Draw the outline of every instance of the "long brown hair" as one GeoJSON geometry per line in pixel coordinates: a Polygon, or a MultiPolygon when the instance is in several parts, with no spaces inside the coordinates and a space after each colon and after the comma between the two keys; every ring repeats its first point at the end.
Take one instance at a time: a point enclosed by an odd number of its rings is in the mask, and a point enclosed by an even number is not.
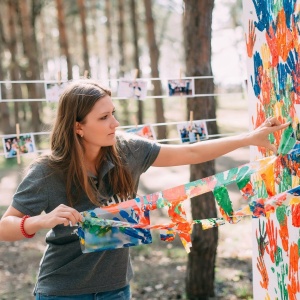
{"type": "MultiPolygon", "coordinates": [[[[101,86],[97,82],[90,80],[80,80],[69,85],[61,96],[59,102],[56,120],[51,135],[51,153],[49,162],[51,166],[65,173],[67,198],[69,205],[74,206],[78,192],[71,192],[76,187],[80,187],[86,194],[92,203],[99,206],[98,196],[105,197],[105,195],[100,195],[96,188],[91,183],[84,161],[84,147],[81,139],[76,132],[76,122],[84,122],[85,117],[89,114],[96,102],[107,95],[111,96],[111,91],[101,86]]],[[[113,146],[101,147],[98,155],[96,168],[98,172],[105,161],[109,158],[115,166],[108,174],[109,181],[113,193],[118,195],[121,199],[127,199],[134,196],[134,185],[132,177],[125,166],[121,151],[118,150],[118,142],[113,146]]]]}

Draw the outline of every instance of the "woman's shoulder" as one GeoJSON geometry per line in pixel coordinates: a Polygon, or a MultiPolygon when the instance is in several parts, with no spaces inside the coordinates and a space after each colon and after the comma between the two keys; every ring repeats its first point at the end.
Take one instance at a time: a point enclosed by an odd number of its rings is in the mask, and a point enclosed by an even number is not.
{"type": "Polygon", "coordinates": [[[29,172],[34,172],[46,174],[52,173],[54,169],[53,168],[51,165],[51,160],[49,156],[50,155],[42,155],[40,156],[32,162],[31,163],[25,171],[27,170],[29,172]]]}

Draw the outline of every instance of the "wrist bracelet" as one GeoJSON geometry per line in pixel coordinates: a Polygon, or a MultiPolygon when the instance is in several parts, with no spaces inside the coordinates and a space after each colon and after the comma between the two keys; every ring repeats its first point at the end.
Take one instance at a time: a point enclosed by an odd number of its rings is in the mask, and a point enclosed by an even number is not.
{"type": "Polygon", "coordinates": [[[35,233],[30,235],[26,233],[26,232],[24,228],[24,224],[26,219],[30,217],[29,215],[24,215],[22,218],[20,225],[20,227],[21,233],[22,233],[24,237],[29,238],[33,238],[35,235],[35,233]]]}

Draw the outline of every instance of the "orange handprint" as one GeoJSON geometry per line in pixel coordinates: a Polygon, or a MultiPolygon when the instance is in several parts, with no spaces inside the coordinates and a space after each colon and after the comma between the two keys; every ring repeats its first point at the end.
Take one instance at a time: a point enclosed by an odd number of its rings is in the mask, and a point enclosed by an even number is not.
{"type": "Polygon", "coordinates": [[[268,289],[269,279],[267,271],[265,264],[265,263],[262,257],[258,257],[257,260],[257,267],[262,277],[262,280],[260,282],[261,287],[265,289],[268,289]]]}
{"type": "Polygon", "coordinates": [[[249,20],[249,24],[248,28],[249,28],[248,38],[247,39],[247,35],[245,32],[245,37],[246,41],[247,51],[248,57],[252,57],[253,55],[253,50],[256,39],[255,28],[253,21],[254,20],[249,20]]]}
{"type": "Polygon", "coordinates": [[[269,243],[266,248],[266,250],[269,255],[272,262],[273,263],[275,263],[275,256],[277,249],[277,227],[275,231],[274,228],[274,221],[268,219],[266,226],[266,231],[269,239],[269,243]]]}

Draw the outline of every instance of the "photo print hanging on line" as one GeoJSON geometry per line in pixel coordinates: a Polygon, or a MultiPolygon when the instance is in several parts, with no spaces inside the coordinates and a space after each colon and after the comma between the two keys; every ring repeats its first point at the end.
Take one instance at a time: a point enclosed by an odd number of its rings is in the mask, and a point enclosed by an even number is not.
{"type": "Polygon", "coordinates": [[[45,90],[46,100],[49,102],[58,102],[60,98],[61,95],[65,89],[68,83],[64,82],[65,83],[47,83],[46,81],[45,86],[45,90]]]}
{"type": "Polygon", "coordinates": [[[204,121],[199,120],[197,121],[191,121],[178,124],[177,127],[178,132],[180,139],[182,143],[194,143],[203,140],[208,139],[208,135],[206,122],[204,121]]]}
{"type": "Polygon", "coordinates": [[[150,125],[146,125],[142,126],[137,126],[133,128],[126,130],[126,132],[135,134],[142,137],[146,138],[150,140],[156,140],[156,135],[154,130],[152,126],[150,125]]]}
{"type": "Polygon", "coordinates": [[[7,158],[11,158],[19,156],[18,155],[18,150],[20,155],[22,155],[36,152],[36,148],[34,140],[33,134],[23,134],[25,135],[20,135],[19,138],[15,135],[7,136],[1,139],[3,143],[5,156],[7,158]]]}
{"type": "Polygon", "coordinates": [[[192,79],[170,79],[172,80],[168,80],[168,95],[172,97],[175,96],[193,96],[194,94],[193,83],[192,79]]]}
{"type": "Polygon", "coordinates": [[[118,85],[117,96],[119,98],[128,99],[143,100],[146,98],[147,94],[147,81],[126,80],[120,80],[118,85]]]}

